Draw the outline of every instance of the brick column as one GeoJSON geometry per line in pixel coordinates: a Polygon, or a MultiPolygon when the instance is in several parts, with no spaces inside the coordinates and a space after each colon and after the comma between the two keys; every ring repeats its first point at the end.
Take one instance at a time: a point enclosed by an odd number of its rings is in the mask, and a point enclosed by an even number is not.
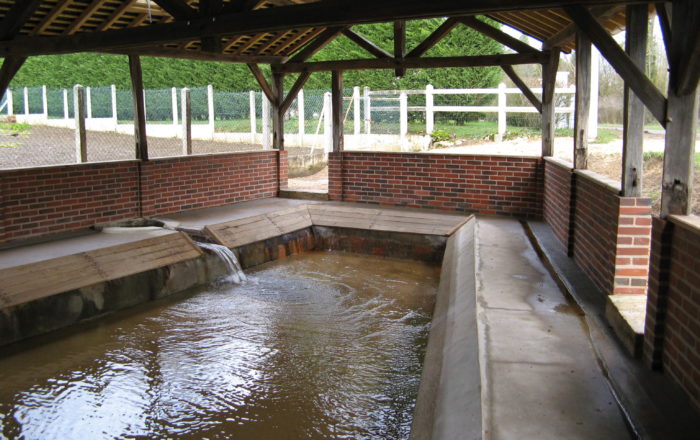
{"type": "Polygon", "coordinates": [[[343,199],[343,169],[342,171],[343,163],[343,152],[332,152],[328,154],[328,194],[329,200],[342,201],[343,199]]]}
{"type": "Polygon", "coordinates": [[[278,154],[278,174],[279,190],[284,190],[288,188],[288,153],[285,149],[277,152],[278,154]]]}
{"type": "Polygon", "coordinates": [[[647,198],[635,197],[620,197],[619,202],[619,212],[617,234],[615,269],[615,280],[612,294],[647,294],[647,284],[649,272],[649,257],[651,237],[651,200],[647,198]]]}

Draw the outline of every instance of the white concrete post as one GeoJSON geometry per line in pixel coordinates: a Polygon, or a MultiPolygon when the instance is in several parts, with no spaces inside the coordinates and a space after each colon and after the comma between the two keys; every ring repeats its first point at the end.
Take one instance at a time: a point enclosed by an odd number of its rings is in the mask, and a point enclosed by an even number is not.
{"type": "Polygon", "coordinates": [[[361,104],[360,99],[361,101],[360,88],[356,85],[353,89],[353,102],[354,108],[353,106],[354,120],[354,134],[359,136],[361,129],[361,104]]]}
{"type": "Polygon", "coordinates": [[[87,162],[87,147],[86,142],[85,119],[86,115],[85,110],[85,92],[83,86],[79,85],[75,85],[73,89],[74,100],[75,132],[75,142],[76,162],[79,163],[87,162]]]}
{"type": "Polygon", "coordinates": [[[299,146],[304,147],[305,125],[305,114],[304,93],[302,88],[298,93],[297,97],[298,115],[298,124],[299,146]]]}
{"type": "Polygon", "coordinates": [[[364,101],[365,113],[364,117],[365,123],[365,134],[371,134],[371,105],[370,88],[366,86],[364,88],[364,101]]]}
{"type": "Polygon", "coordinates": [[[434,88],[431,84],[427,84],[425,92],[425,96],[426,126],[426,134],[430,135],[434,130],[434,96],[433,94],[434,88]]]}
{"type": "Polygon", "coordinates": [[[588,131],[589,139],[594,140],[598,135],[598,123],[599,89],[600,63],[600,53],[594,44],[592,51],[591,85],[590,105],[591,105],[589,112],[589,124],[588,131]]]}
{"type": "Polygon", "coordinates": [[[47,89],[46,85],[42,85],[42,103],[43,115],[45,120],[48,120],[48,104],[47,89]]]}
{"type": "Polygon", "coordinates": [[[13,103],[13,97],[12,90],[8,88],[6,93],[7,99],[7,116],[12,115],[14,114],[13,103]]]}
{"type": "Polygon", "coordinates": [[[28,88],[26,87],[24,87],[23,91],[24,109],[24,113],[25,115],[29,115],[29,99],[28,88]]]}
{"type": "Polygon", "coordinates": [[[92,115],[91,94],[91,86],[90,88],[89,86],[85,88],[86,94],[85,92],[85,96],[87,111],[87,116],[86,114],[87,119],[92,119],[92,115]]]}
{"type": "Polygon", "coordinates": [[[267,150],[271,149],[270,136],[270,104],[266,96],[263,92],[262,97],[262,133],[263,139],[262,146],[263,144],[263,149],[267,150]]]}
{"type": "Polygon", "coordinates": [[[251,143],[255,143],[256,139],[256,130],[257,132],[256,123],[256,108],[255,91],[249,91],[249,109],[250,123],[251,143]]]}
{"type": "Polygon", "coordinates": [[[209,127],[212,139],[214,138],[215,128],[214,100],[213,86],[208,84],[207,89],[208,105],[209,123],[209,127]]]}
{"type": "MultiPolygon", "coordinates": [[[[147,94],[146,93],[146,89],[144,89],[143,92],[143,102],[144,118],[147,122],[147,102],[146,98],[147,94]]],[[[134,117],[136,117],[135,115],[134,117]]]]}
{"type": "Polygon", "coordinates": [[[117,96],[117,92],[116,85],[111,85],[110,87],[112,118],[115,132],[117,131],[118,125],[118,117],[117,96]]]}
{"type": "Polygon", "coordinates": [[[498,135],[496,140],[500,142],[502,140],[507,128],[507,115],[506,111],[507,103],[506,87],[505,83],[500,83],[498,87],[498,135]]]}
{"type": "Polygon", "coordinates": [[[69,117],[69,112],[68,95],[68,91],[67,89],[63,89],[63,104],[64,120],[68,121],[69,117]]]}
{"type": "Polygon", "coordinates": [[[405,91],[401,91],[399,96],[400,108],[400,145],[401,151],[408,151],[408,143],[407,139],[408,129],[408,109],[407,94],[405,91]]]}
{"type": "Polygon", "coordinates": [[[192,155],[192,136],[191,113],[191,105],[190,90],[187,88],[183,88],[181,92],[181,115],[182,129],[181,133],[182,137],[182,155],[192,155]]]}
{"type": "Polygon", "coordinates": [[[171,96],[172,112],[173,126],[178,126],[178,109],[177,90],[174,86],[171,89],[171,96]]]}
{"type": "Polygon", "coordinates": [[[333,151],[333,137],[332,130],[333,132],[332,121],[332,100],[330,91],[329,92],[324,93],[324,97],[323,113],[324,121],[324,151],[328,153],[333,151]]]}

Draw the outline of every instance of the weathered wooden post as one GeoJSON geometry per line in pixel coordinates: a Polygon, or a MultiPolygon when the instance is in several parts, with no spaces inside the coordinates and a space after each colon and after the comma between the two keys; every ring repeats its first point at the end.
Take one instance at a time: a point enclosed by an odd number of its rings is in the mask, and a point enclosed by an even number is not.
{"type": "Polygon", "coordinates": [[[405,91],[401,91],[399,96],[400,118],[400,147],[401,151],[408,151],[408,142],[407,138],[408,130],[408,105],[407,94],[405,91]]]}
{"type": "Polygon", "coordinates": [[[333,128],[331,112],[332,112],[331,97],[331,93],[326,92],[324,95],[324,101],[323,108],[322,112],[324,120],[324,151],[327,153],[331,152],[333,148],[333,128]]]}
{"type": "Polygon", "coordinates": [[[270,145],[270,104],[268,98],[264,92],[262,95],[262,123],[263,149],[267,150],[271,148],[270,145]]]}
{"type": "Polygon", "coordinates": [[[556,125],[555,104],[554,100],[556,83],[556,73],[558,69],[560,54],[560,48],[550,48],[550,54],[547,61],[543,65],[542,69],[543,75],[542,86],[543,90],[542,97],[542,157],[553,156],[553,148],[556,125]]]}
{"type": "Polygon", "coordinates": [[[354,128],[353,135],[359,135],[361,131],[361,105],[360,98],[361,100],[360,89],[357,85],[353,89],[353,102],[354,124],[354,128]]]}
{"type": "Polygon", "coordinates": [[[498,88],[498,132],[496,142],[501,142],[502,141],[507,129],[507,112],[506,114],[507,102],[506,87],[505,83],[500,82],[498,88]]]}
{"type": "Polygon", "coordinates": [[[575,108],[574,133],[574,168],[579,169],[587,169],[588,151],[588,139],[589,119],[591,100],[591,64],[592,44],[589,38],[583,33],[579,31],[576,37],[576,85],[575,108]]]}
{"type": "Polygon", "coordinates": [[[83,86],[79,85],[75,85],[73,89],[74,103],[75,136],[75,141],[76,163],[82,163],[87,162],[86,128],[85,125],[85,92],[83,86]]]}
{"type": "Polygon", "coordinates": [[[274,102],[272,102],[272,114],[273,136],[273,149],[281,151],[284,150],[284,111],[282,108],[282,104],[284,97],[284,73],[273,70],[272,75],[272,85],[274,93],[274,102]]]}
{"type": "MultiPolygon", "coordinates": [[[[645,107],[643,103],[626,84],[624,92],[623,133],[622,195],[626,197],[638,197],[642,195],[644,120],[645,107]]],[[[648,33],[648,5],[629,5],[626,11],[626,30],[625,49],[631,60],[644,72],[646,67],[646,56],[648,33]]]]}
{"type": "Polygon", "coordinates": [[[425,92],[425,101],[426,123],[426,134],[429,135],[434,131],[434,88],[431,84],[427,84],[425,92]]]}
{"type": "Polygon", "coordinates": [[[330,108],[332,115],[332,142],[332,152],[339,152],[343,151],[344,147],[343,120],[343,81],[342,76],[343,72],[335,69],[332,73],[332,90],[331,97],[332,103],[330,108]]]}
{"type": "MultiPolygon", "coordinates": [[[[174,86],[171,89],[171,100],[172,112],[173,126],[176,127],[178,126],[178,118],[179,120],[178,109],[177,90],[174,86]]],[[[188,92],[189,94],[189,90],[188,88],[188,92]]]]}
{"type": "Polygon", "coordinates": [[[148,161],[148,148],[146,130],[146,125],[145,92],[143,88],[141,63],[138,55],[128,55],[129,61],[132,95],[132,99],[134,110],[135,158],[148,161]]]}
{"type": "Polygon", "coordinates": [[[207,86],[207,98],[208,108],[210,136],[213,140],[215,131],[215,121],[214,98],[213,87],[211,84],[207,86]]]}
{"type": "Polygon", "coordinates": [[[115,132],[118,128],[118,115],[117,96],[117,92],[116,85],[111,85],[110,89],[111,99],[112,115],[112,119],[115,132]]]}
{"type": "Polygon", "coordinates": [[[192,155],[192,135],[191,112],[191,103],[190,90],[187,88],[183,88],[181,92],[181,115],[182,137],[182,155],[192,155]]]}
{"type": "Polygon", "coordinates": [[[249,91],[249,111],[250,123],[251,143],[255,143],[256,139],[256,130],[257,132],[256,123],[257,125],[256,118],[256,106],[255,91],[249,91]]]}
{"type": "Polygon", "coordinates": [[[365,115],[364,113],[365,129],[365,134],[371,134],[371,102],[370,89],[368,86],[364,86],[364,107],[365,115]]]}
{"type": "Polygon", "coordinates": [[[298,133],[299,139],[298,143],[300,147],[304,147],[305,127],[305,111],[304,94],[303,89],[300,89],[297,96],[298,116],[298,133]]]}
{"type": "Polygon", "coordinates": [[[46,121],[48,120],[48,102],[47,89],[46,85],[42,85],[42,110],[43,116],[46,121]]]}

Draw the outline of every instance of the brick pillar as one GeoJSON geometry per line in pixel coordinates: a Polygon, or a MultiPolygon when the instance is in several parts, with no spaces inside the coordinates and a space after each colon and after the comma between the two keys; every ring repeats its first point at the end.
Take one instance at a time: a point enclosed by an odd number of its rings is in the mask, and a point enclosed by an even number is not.
{"type": "Polygon", "coordinates": [[[649,271],[649,259],[651,236],[651,200],[647,198],[635,197],[620,197],[620,201],[617,234],[615,269],[614,294],[646,294],[649,271]]]}
{"type": "Polygon", "coordinates": [[[328,154],[328,194],[329,200],[342,201],[343,199],[343,180],[342,182],[343,172],[342,168],[343,160],[343,152],[332,152],[328,154]]]}
{"type": "Polygon", "coordinates": [[[277,152],[278,156],[278,174],[279,190],[284,190],[288,188],[288,153],[285,149],[277,152]]]}
{"type": "Polygon", "coordinates": [[[648,293],[644,339],[644,358],[652,369],[661,369],[662,363],[663,345],[665,321],[668,294],[673,230],[673,224],[654,216],[652,231],[651,257],[648,281],[649,288],[648,293]]]}

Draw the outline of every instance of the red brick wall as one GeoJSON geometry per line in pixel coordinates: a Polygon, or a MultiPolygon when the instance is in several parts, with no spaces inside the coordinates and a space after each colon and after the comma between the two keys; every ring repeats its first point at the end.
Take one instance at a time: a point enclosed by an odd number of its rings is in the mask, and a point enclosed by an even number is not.
{"type": "Polygon", "coordinates": [[[183,157],[154,160],[142,163],[142,199],[144,216],[154,216],[251,200],[276,196],[278,188],[277,176],[278,166],[277,151],[262,151],[258,152],[237,153],[183,157]]]}
{"type": "Polygon", "coordinates": [[[652,248],[652,266],[645,335],[645,357],[655,367],[662,367],[688,394],[696,410],[700,410],[700,220],[696,217],[678,217],[672,216],[668,225],[663,220],[654,219],[654,240],[652,248]]]}
{"type": "Polygon", "coordinates": [[[575,183],[575,198],[573,252],[574,259],[601,291],[607,294],[618,293],[632,293],[645,294],[647,285],[651,226],[651,203],[649,199],[620,197],[616,188],[610,186],[593,173],[577,171],[575,183]]]}
{"type": "Polygon", "coordinates": [[[0,172],[0,184],[2,193],[1,222],[4,226],[0,242],[33,237],[83,229],[97,222],[104,222],[138,216],[138,163],[133,161],[123,162],[85,164],[14,170],[0,172]]]}
{"type": "Polygon", "coordinates": [[[568,249],[570,234],[570,217],[572,190],[572,177],[573,173],[571,164],[548,157],[545,161],[543,214],[544,219],[550,226],[554,234],[564,247],[568,249]]]}
{"type": "Polygon", "coordinates": [[[279,156],[277,151],[264,151],[159,159],[141,163],[136,161],[82,164],[14,170],[0,171],[0,187],[2,198],[0,202],[0,243],[83,229],[97,223],[139,217],[139,186],[141,193],[143,216],[151,216],[275,196],[278,189],[278,171],[285,183],[287,172],[286,151],[279,156]],[[142,179],[139,184],[139,167],[142,179]]]}
{"type": "Polygon", "coordinates": [[[329,154],[329,199],[334,200],[374,203],[385,205],[441,209],[532,218],[542,218],[542,159],[536,158],[493,156],[369,152],[343,152],[329,154]]]}

